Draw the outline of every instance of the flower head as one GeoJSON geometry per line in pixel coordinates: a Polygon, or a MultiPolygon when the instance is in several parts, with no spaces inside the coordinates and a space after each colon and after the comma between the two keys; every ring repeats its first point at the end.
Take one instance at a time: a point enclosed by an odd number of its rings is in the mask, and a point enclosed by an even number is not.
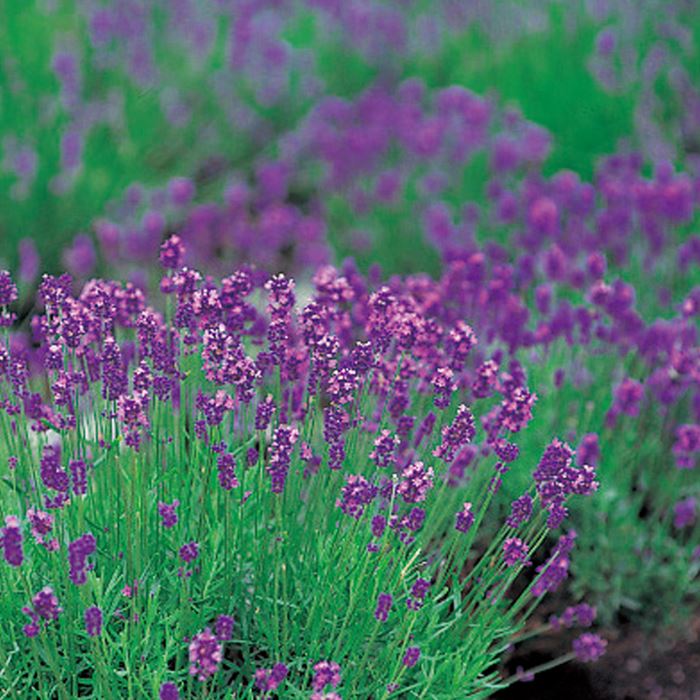
{"type": "Polygon", "coordinates": [[[468,532],[474,522],[475,517],[472,511],[472,504],[468,502],[463,505],[462,510],[457,513],[455,517],[455,529],[463,533],[468,532]]]}
{"type": "Polygon", "coordinates": [[[197,542],[191,541],[181,546],[179,550],[179,554],[182,561],[188,564],[194,561],[199,555],[199,546],[197,542]]]}
{"type": "Polygon", "coordinates": [[[205,681],[217,671],[222,658],[222,649],[221,644],[208,627],[205,630],[197,634],[190,643],[189,647],[190,675],[196,676],[199,681],[205,681]]]}
{"type": "Polygon", "coordinates": [[[102,612],[100,608],[96,606],[93,606],[86,609],[84,615],[85,626],[88,636],[93,637],[99,636],[101,634],[103,619],[102,612]]]}
{"type": "Polygon", "coordinates": [[[5,526],[0,531],[0,544],[2,547],[5,560],[10,566],[17,567],[22,565],[24,558],[22,546],[23,539],[20,526],[19,519],[15,516],[7,516],[5,519],[5,526]]]}
{"type": "Polygon", "coordinates": [[[589,633],[585,633],[573,641],[573,651],[578,659],[583,662],[593,662],[600,658],[605,652],[607,641],[596,634],[589,633]]]}
{"type": "Polygon", "coordinates": [[[161,685],[159,692],[159,700],[180,700],[180,695],[177,687],[174,683],[170,682],[166,682],[161,685]]]}
{"type": "Polygon", "coordinates": [[[258,669],[255,673],[255,683],[257,688],[262,691],[271,691],[277,689],[288,675],[288,669],[286,665],[282,663],[277,663],[270,669],[258,669]]]}
{"type": "Polygon", "coordinates": [[[231,639],[234,625],[234,618],[228,615],[222,615],[217,616],[215,627],[216,638],[220,641],[227,641],[231,639]]]}
{"type": "Polygon", "coordinates": [[[374,615],[377,620],[381,622],[386,622],[388,618],[388,615],[393,603],[393,597],[387,593],[380,593],[377,599],[377,603],[374,615]]]}
{"type": "Polygon", "coordinates": [[[329,685],[333,688],[337,687],[341,680],[340,673],[340,667],[336,662],[320,661],[314,665],[314,677],[312,682],[312,686],[315,691],[322,691],[329,685]]]}
{"type": "Polygon", "coordinates": [[[515,537],[506,539],[503,546],[504,560],[507,566],[510,567],[518,564],[529,565],[529,560],[528,556],[529,550],[528,545],[519,538],[515,537]]]}
{"type": "Polygon", "coordinates": [[[419,647],[415,646],[410,646],[412,647],[408,647],[406,651],[402,661],[403,665],[409,668],[415,666],[420,658],[421,653],[419,647]]]}
{"type": "Polygon", "coordinates": [[[94,536],[90,533],[86,533],[74,541],[69,543],[68,550],[68,555],[70,570],[69,574],[72,582],[76,585],[84,585],[87,581],[87,571],[89,567],[87,560],[89,556],[95,552],[96,548],[96,541],[94,536]]]}

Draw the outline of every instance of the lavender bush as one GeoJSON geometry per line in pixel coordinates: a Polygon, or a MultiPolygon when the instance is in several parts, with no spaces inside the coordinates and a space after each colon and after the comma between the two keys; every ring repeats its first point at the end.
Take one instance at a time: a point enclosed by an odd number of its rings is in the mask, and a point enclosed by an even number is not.
{"type": "MultiPolygon", "coordinates": [[[[539,464],[522,464],[515,441],[530,421],[536,398],[517,362],[499,372],[467,324],[430,314],[417,295],[383,286],[374,289],[357,273],[342,275],[331,267],[319,269],[311,299],[300,309],[292,281],[279,274],[260,285],[245,268],[217,282],[180,265],[182,245],[176,237],[163,244],[162,316],[135,287],[93,279],[74,297],[69,277],[44,277],[40,292],[46,311],[33,322],[42,370],[31,375],[26,353],[5,342],[2,347],[4,457],[8,470],[4,491],[2,640],[3,688],[10,695],[122,697],[267,696],[278,690],[285,697],[485,697],[517,678],[502,678],[497,665],[543,597],[565,579],[576,534],[566,529],[543,556],[547,536],[564,526],[570,497],[591,495],[598,486],[593,466],[575,466],[572,449],[557,439],[542,443],[539,464]],[[503,522],[492,505],[510,470],[531,472],[531,480],[503,522]]],[[[606,644],[596,635],[585,631],[561,660],[598,658],[606,644]]],[[[556,625],[590,625],[596,612],[584,604],[566,611],[556,625]]],[[[5,275],[1,302],[12,305],[17,291],[5,275]]]]}

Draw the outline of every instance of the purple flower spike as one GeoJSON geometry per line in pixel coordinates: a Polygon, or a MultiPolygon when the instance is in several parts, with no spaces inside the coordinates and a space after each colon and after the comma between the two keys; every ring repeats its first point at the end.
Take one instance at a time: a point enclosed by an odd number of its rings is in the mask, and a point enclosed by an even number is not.
{"type": "Polygon", "coordinates": [[[197,634],[192,640],[189,646],[190,675],[196,676],[199,681],[203,682],[217,671],[222,658],[222,647],[220,643],[212,633],[210,629],[206,628],[205,630],[197,634]]]}
{"type": "Polygon", "coordinates": [[[393,597],[387,593],[380,593],[377,600],[377,604],[374,615],[377,620],[381,622],[387,622],[389,612],[393,603],[393,597]]]}
{"type": "Polygon", "coordinates": [[[157,508],[158,508],[158,512],[161,517],[163,527],[167,529],[174,527],[178,521],[178,517],[176,510],[179,505],[179,500],[175,500],[170,504],[163,502],[159,502],[157,508]]]}
{"type": "Polygon", "coordinates": [[[377,496],[378,488],[372,484],[364,477],[360,475],[347,475],[346,482],[342,489],[342,496],[337,504],[344,513],[357,520],[359,520],[363,514],[365,509],[373,500],[377,496]]]}
{"type": "Polygon", "coordinates": [[[528,545],[519,538],[509,538],[505,540],[503,547],[504,557],[505,564],[509,567],[519,564],[527,565],[530,563],[528,557],[529,550],[528,545]]]}
{"type": "Polygon", "coordinates": [[[600,658],[605,652],[607,641],[596,634],[588,633],[584,633],[573,642],[573,650],[577,658],[583,662],[593,662],[600,658]]]}
{"type": "Polygon", "coordinates": [[[179,551],[179,555],[183,562],[188,563],[188,564],[194,561],[198,557],[199,553],[199,546],[197,542],[193,541],[182,545],[179,551]]]}
{"type": "Polygon", "coordinates": [[[234,623],[235,622],[233,617],[228,615],[218,615],[215,625],[215,630],[216,638],[220,641],[227,641],[232,638],[234,623]]]}
{"type": "Polygon", "coordinates": [[[333,688],[337,687],[341,680],[339,663],[326,661],[320,661],[314,665],[314,677],[312,682],[312,686],[315,691],[322,691],[329,685],[333,688]]]}
{"type": "Polygon", "coordinates": [[[674,507],[674,527],[681,529],[692,525],[696,519],[696,512],[697,502],[694,497],[688,497],[676,503],[674,507]]]}
{"type": "Polygon", "coordinates": [[[88,565],[87,558],[96,551],[96,541],[94,536],[89,532],[74,541],[69,543],[68,550],[68,555],[70,570],[69,576],[75,585],[84,585],[87,581],[87,575],[88,565]]]}
{"type": "Polygon", "coordinates": [[[27,607],[23,608],[23,612],[30,616],[35,625],[42,619],[50,622],[56,620],[62,611],[58,604],[58,599],[51,587],[46,586],[34,595],[31,602],[32,608],[27,607]]]}
{"type": "Polygon", "coordinates": [[[10,274],[5,270],[0,270],[0,306],[6,306],[14,302],[18,298],[17,287],[12,281],[10,274]]]}
{"type": "Polygon", "coordinates": [[[403,658],[402,662],[405,667],[410,668],[416,665],[420,658],[421,652],[419,647],[415,646],[411,647],[408,647],[403,658]]]}
{"type": "Polygon", "coordinates": [[[447,463],[451,463],[458,451],[472,440],[475,434],[473,413],[463,404],[458,407],[457,414],[451,425],[445,427],[442,431],[442,441],[439,447],[434,450],[433,455],[447,463]]]}
{"type": "Polygon", "coordinates": [[[96,606],[93,606],[86,609],[84,615],[85,626],[88,636],[93,637],[99,636],[102,630],[103,618],[102,612],[100,608],[96,606]]]}
{"type": "Polygon", "coordinates": [[[173,235],[161,245],[160,254],[160,261],[162,266],[166,269],[175,270],[181,267],[184,258],[185,248],[178,235],[173,235]]]}
{"type": "Polygon", "coordinates": [[[0,530],[0,541],[3,551],[5,560],[10,566],[19,567],[23,564],[24,556],[22,546],[23,539],[20,527],[19,519],[15,516],[7,516],[5,520],[5,527],[0,530]]]}
{"type": "Polygon", "coordinates": [[[277,689],[288,675],[288,668],[283,663],[277,663],[270,669],[258,669],[255,673],[255,684],[258,689],[262,691],[271,691],[277,689]]]}
{"type": "Polygon", "coordinates": [[[529,494],[525,494],[513,501],[511,505],[511,512],[506,521],[507,527],[516,528],[531,518],[533,510],[533,502],[531,497],[529,494]]]}
{"type": "Polygon", "coordinates": [[[166,682],[161,685],[159,693],[159,700],[180,700],[180,695],[177,687],[174,683],[170,682],[166,682]]]}
{"type": "Polygon", "coordinates": [[[472,504],[468,502],[464,504],[463,509],[456,514],[455,523],[455,529],[463,533],[468,532],[474,522],[474,515],[472,511],[472,504]]]}

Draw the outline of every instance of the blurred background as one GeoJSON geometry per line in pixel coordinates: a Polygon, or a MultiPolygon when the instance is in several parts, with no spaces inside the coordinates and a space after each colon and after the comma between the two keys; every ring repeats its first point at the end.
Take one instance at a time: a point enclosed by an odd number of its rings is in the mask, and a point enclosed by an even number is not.
{"type": "Polygon", "coordinates": [[[76,274],[91,274],[93,268],[123,266],[125,274],[134,274],[140,261],[150,261],[165,229],[183,229],[198,240],[197,258],[265,261],[273,267],[294,268],[353,253],[363,269],[378,261],[389,273],[439,269],[440,218],[458,219],[468,228],[489,196],[490,160],[511,157],[514,170],[540,169],[546,176],[565,168],[590,181],[600,158],[622,147],[641,151],[651,161],[663,160],[691,167],[700,147],[700,96],[692,79],[698,74],[697,3],[688,1],[490,2],[447,0],[349,0],[192,0],[101,2],[90,0],[5,0],[0,11],[0,231],[3,263],[12,268],[38,254],[43,270],[65,266],[76,274]],[[528,144],[516,144],[523,132],[530,132],[528,144]]]}

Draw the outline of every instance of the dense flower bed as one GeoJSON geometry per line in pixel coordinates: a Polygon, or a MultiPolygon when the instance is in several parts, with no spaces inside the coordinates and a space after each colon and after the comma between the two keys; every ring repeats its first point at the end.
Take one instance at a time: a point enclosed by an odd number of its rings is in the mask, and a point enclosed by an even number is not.
{"type": "MultiPolygon", "coordinates": [[[[10,471],[3,505],[11,510],[2,532],[5,636],[14,639],[15,691],[26,694],[48,682],[62,698],[94,691],[103,696],[148,695],[162,682],[161,697],[190,696],[200,684],[221,698],[233,688],[266,694],[284,684],[286,693],[319,697],[439,694],[445,697],[484,696],[513,679],[501,679],[497,663],[543,597],[565,580],[576,535],[567,530],[542,559],[548,533],[563,527],[570,497],[597,490],[594,467],[575,464],[573,450],[557,439],[541,446],[542,458],[503,522],[492,504],[509,470],[521,467],[513,436],[526,429],[536,400],[517,361],[504,371],[480,350],[476,335],[464,321],[440,318],[411,291],[372,286],[356,272],[344,276],[329,266],[318,271],[311,300],[298,309],[294,282],[279,274],[260,284],[244,269],[217,282],[179,264],[183,249],[176,236],[162,245],[164,317],[134,287],[94,279],[73,297],[69,277],[44,277],[40,291],[46,312],[34,323],[43,370],[31,377],[24,353],[2,347],[4,459],[10,471]]],[[[601,638],[588,632],[578,637],[568,658],[595,659],[605,649],[601,638]]],[[[555,626],[591,625],[596,611],[581,604],[551,623],[555,626]]],[[[17,291],[5,276],[1,302],[12,303],[17,291]]]]}

